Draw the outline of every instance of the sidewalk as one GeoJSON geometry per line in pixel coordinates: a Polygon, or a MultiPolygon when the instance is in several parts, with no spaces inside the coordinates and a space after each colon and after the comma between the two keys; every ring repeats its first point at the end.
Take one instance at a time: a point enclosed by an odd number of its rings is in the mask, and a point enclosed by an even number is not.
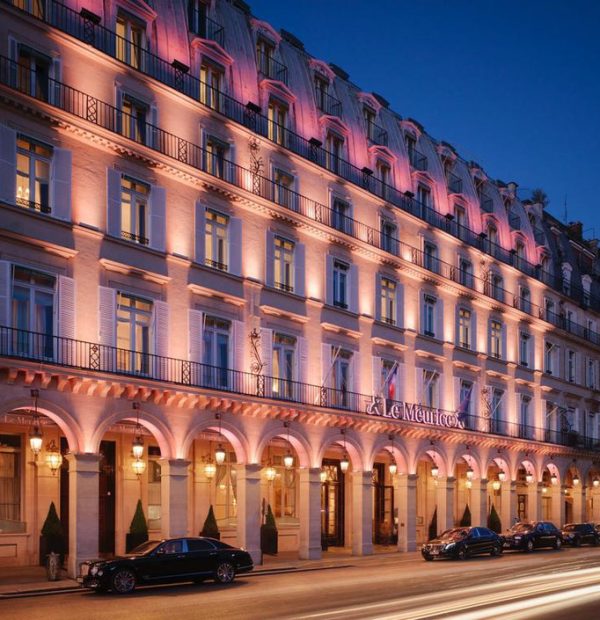
{"type": "MultiPolygon", "coordinates": [[[[335,548],[323,553],[322,558],[318,560],[299,560],[296,552],[282,552],[275,556],[264,556],[262,565],[257,565],[253,571],[243,577],[265,575],[286,572],[333,569],[373,562],[380,562],[384,559],[404,561],[411,561],[416,554],[412,553],[404,553],[400,554],[391,547],[376,547],[374,555],[365,556],[353,556],[350,549],[342,548],[335,548]]],[[[46,571],[44,567],[34,566],[23,567],[0,567],[0,600],[4,597],[49,595],[49,594],[81,589],[76,580],[67,577],[66,571],[61,571],[61,580],[51,582],[46,579],[46,571]]]]}

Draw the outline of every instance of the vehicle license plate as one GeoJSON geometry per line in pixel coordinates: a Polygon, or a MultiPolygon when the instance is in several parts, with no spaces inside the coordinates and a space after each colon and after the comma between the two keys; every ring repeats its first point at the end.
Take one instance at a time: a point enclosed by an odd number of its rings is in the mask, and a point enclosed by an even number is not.
{"type": "Polygon", "coordinates": [[[439,555],[439,550],[435,549],[432,549],[431,551],[431,555],[439,555]]]}

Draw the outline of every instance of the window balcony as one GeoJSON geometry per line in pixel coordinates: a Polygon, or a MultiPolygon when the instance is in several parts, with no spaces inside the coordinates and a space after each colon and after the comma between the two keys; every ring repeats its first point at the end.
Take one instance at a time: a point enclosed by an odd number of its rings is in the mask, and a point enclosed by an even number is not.
{"type": "Polygon", "coordinates": [[[457,194],[462,193],[463,185],[462,179],[456,175],[451,172],[447,172],[447,181],[449,192],[457,194]]]}
{"type": "Polygon", "coordinates": [[[121,231],[121,238],[130,241],[143,245],[149,245],[149,239],[145,236],[130,232],[126,231],[121,231]]]}
{"type": "Polygon", "coordinates": [[[207,258],[205,258],[205,265],[213,269],[226,272],[228,271],[228,265],[224,263],[207,258]]]}
{"type": "Polygon", "coordinates": [[[288,70],[286,66],[278,61],[273,56],[260,51],[257,55],[257,66],[259,75],[265,78],[281,81],[286,85],[288,84],[288,70]]]}
{"type": "Polygon", "coordinates": [[[377,145],[384,146],[388,146],[388,132],[374,122],[368,121],[366,124],[367,136],[369,140],[373,143],[377,145]]]}
{"type": "Polygon", "coordinates": [[[426,156],[418,151],[416,148],[410,148],[408,152],[410,165],[416,170],[421,171],[426,171],[428,168],[428,160],[426,156]]]}
{"type": "Polygon", "coordinates": [[[490,197],[485,194],[480,194],[480,205],[482,210],[487,213],[493,213],[494,209],[493,201],[491,197],[490,197]]]}
{"type": "Polygon", "coordinates": [[[205,11],[199,10],[195,6],[190,12],[190,20],[189,27],[191,32],[204,39],[212,40],[219,44],[223,48],[224,46],[225,31],[223,26],[214,20],[205,15],[205,11]]]}
{"type": "Polygon", "coordinates": [[[513,213],[509,212],[509,225],[512,230],[520,230],[521,228],[521,220],[520,216],[513,213]]]}
{"type": "Polygon", "coordinates": [[[340,117],[342,116],[342,104],[340,100],[317,87],[315,89],[315,93],[318,109],[325,114],[340,117]]]}
{"type": "Polygon", "coordinates": [[[16,202],[17,205],[40,213],[47,214],[51,214],[51,209],[50,205],[37,203],[18,196],[17,195],[16,202]]]}

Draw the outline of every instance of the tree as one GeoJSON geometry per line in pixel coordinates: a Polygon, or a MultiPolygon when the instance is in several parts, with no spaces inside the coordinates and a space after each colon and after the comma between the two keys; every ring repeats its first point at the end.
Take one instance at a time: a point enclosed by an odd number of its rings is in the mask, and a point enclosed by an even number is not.
{"type": "Polygon", "coordinates": [[[437,536],[438,525],[437,524],[437,506],[436,506],[429,526],[428,535],[428,539],[431,540],[436,538],[437,536]]]}
{"type": "Polygon", "coordinates": [[[269,503],[265,515],[265,522],[261,526],[260,531],[261,547],[261,551],[266,554],[272,555],[276,555],[278,551],[278,532],[274,515],[269,503]]]}
{"type": "Polygon", "coordinates": [[[134,514],[130,525],[129,532],[126,536],[126,551],[129,552],[148,540],[148,529],[147,522],[145,517],[141,500],[138,500],[134,514]]]}
{"type": "Polygon", "coordinates": [[[61,566],[64,558],[65,548],[65,541],[64,530],[56,509],[54,502],[51,502],[48,513],[41,530],[39,545],[39,561],[40,565],[45,565],[47,555],[52,552],[60,554],[60,562],[61,566]]]}
{"type": "Polygon", "coordinates": [[[200,536],[208,537],[218,539],[220,539],[220,534],[217,522],[214,513],[213,506],[211,505],[201,531],[200,536]]]}
{"type": "Polygon", "coordinates": [[[533,190],[532,189],[531,200],[534,204],[541,204],[543,208],[547,207],[549,203],[549,199],[547,195],[542,188],[537,188],[533,190]]]}
{"type": "Polygon", "coordinates": [[[56,510],[54,502],[51,502],[48,513],[41,531],[41,535],[47,537],[64,537],[64,532],[63,527],[56,510]]]}
{"type": "Polygon", "coordinates": [[[502,529],[501,521],[493,503],[488,517],[488,528],[495,532],[499,534],[501,533],[502,529]]]}
{"type": "Polygon", "coordinates": [[[460,526],[463,527],[470,527],[472,522],[471,513],[468,504],[465,507],[462,518],[461,517],[460,526]]]}

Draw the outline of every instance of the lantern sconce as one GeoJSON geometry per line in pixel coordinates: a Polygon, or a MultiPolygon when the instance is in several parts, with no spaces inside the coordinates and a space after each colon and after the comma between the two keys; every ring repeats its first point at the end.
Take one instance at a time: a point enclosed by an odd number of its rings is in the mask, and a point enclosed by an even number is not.
{"type": "Polygon", "coordinates": [[[40,425],[40,418],[38,413],[37,404],[39,395],[39,391],[36,389],[31,389],[30,393],[33,399],[32,425],[29,435],[30,448],[36,461],[42,447],[43,437],[40,425]]]}
{"type": "Polygon", "coordinates": [[[492,487],[494,491],[499,491],[501,487],[501,483],[500,480],[494,480],[492,483],[492,487]]]}
{"type": "Polygon", "coordinates": [[[132,462],[132,467],[133,471],[138,478],[140,478],[143,473],[145,472],[146,468],[146,462],[142,459],[134,459],[132,462]]]}
{"type": "Polygon", "coordinates": [[[63,458],[57,445],[56,444],[53,438],[50,443],[46,447],[46,463],[50,469],[54,476],[60,467],[61,467],[63,458]]]}
{"type": "Polygon", "coordinates": [[[501,469],[498,474],[498,479],[500,482],[504,482],[506,479],[506,475],[505,471],[501,469]]]}
{"type": "Polygon", "coordinates": [[[136,412],[136,423],[135,434],[134,438],[132,442],[132,454],[135,460],[141,460],[143,455],[144,449],[144,443],[142,435],[142,431],[141,426],[139,422],[139,416],[140,404],[136,402],[132,403],[132,407],[136,412]]]}
{"type": "MultiPolygon", "coordinates": [[[[226,454],[225,450],[220,442],[215,452],[215,460],[218,465],[225,463],[226,454]]],[[[222,434],[221,429],[221,413],[216,413],[215,417],[219,422],[219,428],[218,432],[220,438],[222,434]]]]}
{"type": "Polygon", "coordinates": [[[556,474],[557,473],[552,473],[550,477],[551,484],[554,486],[556,486],[558,482],[558,478],[556,474]]]}
{"type": "Polygon", "coordinates": [[[469,465],[466,471],[466,476],[467,480],[472,481],[474,476],[474,471],[471,467],[470,465],[469,465]]]}
{"type": "Polygon", "coordinates": [[[349,462],[347,453],[346,448],[346,438],[345,440],[346,428],[340,430],[343,436],[343,443],[344,453],[342,458],[340,462],[340,466],[341,472],[345,474],[348,470],[349,466],[349,462]]]}
{"type": "Polygon", "coordinates": [[[388,466],[388,469],[391,476],[392,476],[396,475],[397,471],[397,465],[394,454],[394,435],[390,433],[389,438],[391,442],[391,451],[392,455],[391,457],[391,461],[388,466]]]}
{"type": "Polygon", "coordinates": [[[289,430],[290,424],[288,421],[284,422],[284,426],[287,430],[287,440],[288,444],[287,451],[283,459],[284,465],[286,469],[291,469],[294,464],[294,457],[290,450],[290,434],[289,430]]]}
{"type": "Polygon", "coordinates": [[[465,482],[465,486],[467,489],[471,489],[472,487],[472,480],[468,479],[465,482]]]}
{"type": "Polygon", "coordinates": [[[531,484],[533,481],[533,475],[531,472],[527,471],[525,477],[526,482],[527,484],[531,484]]]}

